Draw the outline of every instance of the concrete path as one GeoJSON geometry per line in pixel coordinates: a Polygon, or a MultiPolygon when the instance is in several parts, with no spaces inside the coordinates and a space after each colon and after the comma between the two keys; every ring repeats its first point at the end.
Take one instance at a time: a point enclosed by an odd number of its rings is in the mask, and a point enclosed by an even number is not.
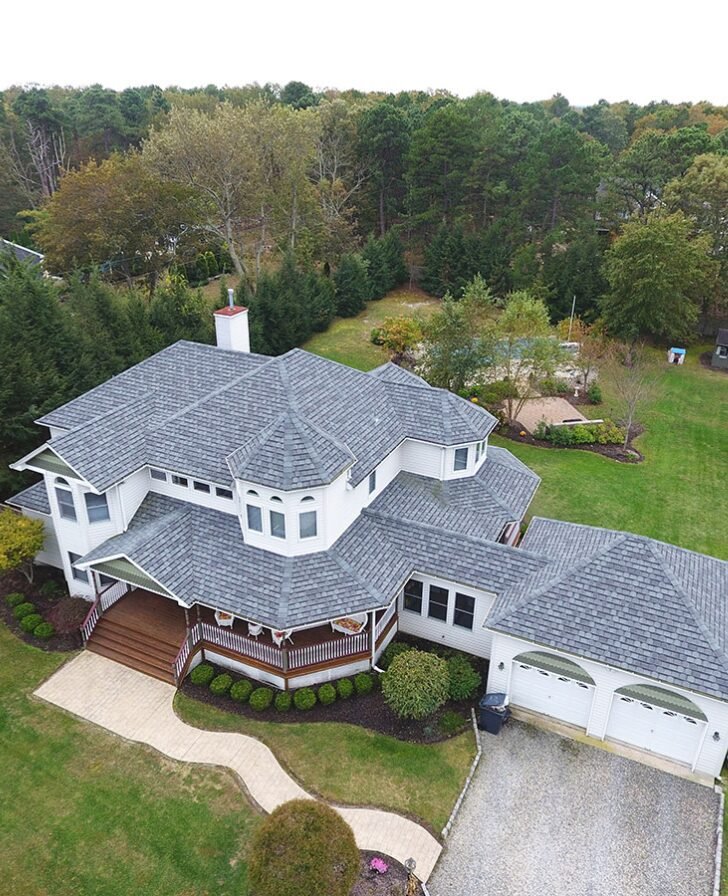
{"type": "MultiPolygon", "coordinates": [[[[239,733],[211,732],[189,726],[177,717],[173,709],[174,687],[85,650],[61,668],[35,692],[36,696],[127,739],[143,743],[176,760],[229,767],[239,777],[252,800],[268,813],[290,799],[313,799],[282,768],[269,748],[254,738],[239,733]]],[[[373,809],[337,807],[337,810],[353,829],[359,848],[383,853],[403,862],[410,856],[417,861],[417,877],[426,882],[442,850],[438,841],[420,825],[394,813],[373,809]]]]}

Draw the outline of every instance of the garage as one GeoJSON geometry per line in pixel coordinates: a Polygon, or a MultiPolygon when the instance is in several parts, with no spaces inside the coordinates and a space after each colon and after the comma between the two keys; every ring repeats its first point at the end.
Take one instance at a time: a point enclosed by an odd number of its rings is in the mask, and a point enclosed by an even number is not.
{"type": "Polygon", "coordinates": [[[509,691],[510,702],[514,705],[553,717],[581,728],[587,727],[594,695],[594,681],[583,668],[568,659],[539,651],[533,651],[521,654],[514,658],[509,691]]]}
{"type": "Polygon", "coordinates": [[[613,696],[606,732],[606,739],[618,741],[637,747],[693,767],[705,736],[707,720],[703,712],[688,698],[669,690],[649,685],[638,685],[619,689],[613,696]]]}

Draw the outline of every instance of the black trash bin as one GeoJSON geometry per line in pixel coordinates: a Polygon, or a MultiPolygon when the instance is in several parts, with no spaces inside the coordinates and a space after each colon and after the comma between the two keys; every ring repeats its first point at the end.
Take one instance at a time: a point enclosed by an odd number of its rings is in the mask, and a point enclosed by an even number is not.
{"type": "Polygon", "coordinates": [[[507,695],[502,693],[491,693],[483,696],[479,702],[478,727],[482,730],[495,735],[499,734],[502,727],[510,717],[510,710],[508,706],[507,695]]]}

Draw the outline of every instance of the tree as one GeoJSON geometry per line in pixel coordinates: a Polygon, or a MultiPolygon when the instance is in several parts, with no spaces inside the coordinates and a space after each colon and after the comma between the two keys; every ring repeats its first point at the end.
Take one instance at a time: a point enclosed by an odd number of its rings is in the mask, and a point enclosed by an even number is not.
{"type": "Polygon", "coordinates": [[[343,317],[351,317],[363,310],[372,292],[366,265],[360,254],[344,254],[334,275],[337,314],[343,317]]]}
{"type": "Polygon", "coordinates": [[[29,582],[33,583],[34,571],[33,561],[36,555],[42,550],[44,541],[44,529],[43,522],[26,517],[9,509],[0,509],[0,573],[16,569],[22,572],[29,582]]]}
{"type": "Polygon", "coordinates": [[[300,81],[290,81],[282,89],[280,95],[281,102],[296,109],[304,109],[317,104],[318,98],[311,87],[300,81]]]}
{"type": "Polygon", "coordinates": [[[400,717],[420,720],[429,716],[446,703],[449,697],[449,676],[447,662],[433,653],[413,649],[400,654],[395,657],[381,679],[383,696],[385,701],[393,712],[400,717]]]}
{"type": "Polygon", "coordinates": [[[605,273],[610,289],[601,301],[601,308],[608,331],[617,338],[632,341],[648,336],[668,340],[686,340],[693,334],[698,314],[698,302],[712,290],[715,277],[715,263],[710,259],[711,241],[708,235],[691,238],[691,224],[681,211],[670,215],[654,214],[645,219],[636,219],[625,226],[622,234],[605,254],[605,273]]]}
{"type": "Polygon", "coordinates": [[[636,416],[643,407],[654,398],[657,388],[657,368],[643,345],[638,344],[612,343],[607,362],[604,368],[604,376],[616,398],[622,412],[621,421],[624,425],[625,435],[623,446],[626,449],[632,434],[636,416]]]}
{"type": "Polygon", "coordinates": [[[579,343],[579,349],[572,363],[579,373],[582,386],[582,392],[586,395],[592,374],[608,356],[610,351],[610,346],[601,327],[595,324],[591,325],[584,323],[578,316],[572,320],[564,319],[557,324],[557,331],[559,338],[565,341],[568,339],[579,343]]]}
{"type": "Polygon", "coordinates": [[[363,163],[371,173],[371,181],[376,190],[376,203],[378,227],[381,236],[385,233],[392,218],[401,212],[405,193],[404,177],[406,156],[410,139],[410,126],[405,112],[390,100],[386,99],[362,112],[359,118],[358,127],[359,153],[363,163]]]}

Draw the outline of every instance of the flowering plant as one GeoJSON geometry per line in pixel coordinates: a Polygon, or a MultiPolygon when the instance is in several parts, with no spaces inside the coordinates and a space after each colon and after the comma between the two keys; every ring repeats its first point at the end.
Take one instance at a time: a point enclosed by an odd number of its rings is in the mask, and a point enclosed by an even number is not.
{"type": "Polygon", "coordinates": [[[369,866],[370,870],[374,871],[379,874],[385,874],[389,869],[389,865],[382,859],[378,857],[375,857],[370,860],[369,866]]]}

